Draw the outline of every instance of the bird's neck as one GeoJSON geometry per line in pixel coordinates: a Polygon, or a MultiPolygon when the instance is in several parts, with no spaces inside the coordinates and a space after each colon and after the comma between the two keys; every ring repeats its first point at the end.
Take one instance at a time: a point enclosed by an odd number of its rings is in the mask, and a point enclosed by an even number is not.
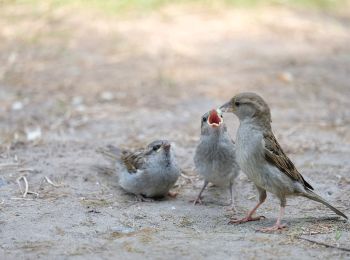
{"type": "Polygon", "coordinates": [[[269,120],[259,118],[255,117],[247,117],[245,118],[240,120],[240,126],[249,126],[254,129],[257,130],[259,130],[264,132],[268,130],[271,130],[271,124],[269,120]]]}
{"type": "Polygon", "coordinates": [[[217,139],[221,138],[224,131],[222,127],[221,126],[213,129],[206,129],[206,132],[202,132],[202,134],[205,138],[210,139],[217,139]]]}

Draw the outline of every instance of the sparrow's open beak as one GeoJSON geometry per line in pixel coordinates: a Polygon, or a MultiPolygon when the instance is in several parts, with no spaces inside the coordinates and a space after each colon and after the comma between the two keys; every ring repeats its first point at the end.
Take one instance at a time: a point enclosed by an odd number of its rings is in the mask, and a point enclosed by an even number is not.
{"type": "Polygon", "coordinates": [[[223,120],[220,115],[219,115],[217,110],[213,109],[214,110],[211,110],[209,114],[208,121],[207,121],[209,125],[215,128],[220,126],[222,124],[223,120]]]}
{"type": "Polygon", "coordinates": [[[220,108],[221,111],[224,112],[234,112],[234,110],[231,104],[231,101],[226,102],[228,103],[223,104],[220,108]]]}

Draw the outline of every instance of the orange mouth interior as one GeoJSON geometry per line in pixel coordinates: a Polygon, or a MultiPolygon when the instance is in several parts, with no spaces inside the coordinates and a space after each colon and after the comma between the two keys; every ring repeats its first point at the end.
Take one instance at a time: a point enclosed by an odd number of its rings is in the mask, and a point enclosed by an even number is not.
{"type": "Polygon", "coordinates": [[[218,115],[217,111],[213,109],[212,111],[211,109],[208,120],[208,124],[212,126],[219,126],[222,122],[222,118],[218,115]]]}

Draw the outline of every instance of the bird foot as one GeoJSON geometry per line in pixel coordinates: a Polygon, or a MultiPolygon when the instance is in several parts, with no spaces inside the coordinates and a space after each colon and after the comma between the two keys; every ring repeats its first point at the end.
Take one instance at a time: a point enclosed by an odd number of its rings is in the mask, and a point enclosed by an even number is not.
{"type": "Polygon", "coordinates": [[[139,202],[153,202],[154,200],[155,199],[149,198],[147,198],[141,195],[136,195],[136,200],[139,202]]]}
{"type": "Polygon", "coordinates": [[[265,216],[261,216],[255,217],[248,216],[242,219],[237,219],[233,218],[230,220],[228,224],[240,224],[252,221],[258,221],[262,219],[263,219],[267,218],[265,216]]]}
{"type": "Polygon", "coordinates": [[[271,232],[272,232],[284,229],[285,228],[287,228],[287,225],[285,224],[275,224],[275,225],[271,227],[267,227],[259,229],[258,231],[266,233],[271,232]]]}
{"type": "Polygon", "coordinates": [[[191,203],[193,203],[193,205],[200,204],[198,205],[202,205],[202,202],[201,197],[198,197],[194,200],[190,200],[191,203]]]}
{"type": "Polygon", "coordinates": [[[176,198],[179,193],[177,192],[173,192],[169,191],[168,194],[168,196],[172,198],[176,198]]]}

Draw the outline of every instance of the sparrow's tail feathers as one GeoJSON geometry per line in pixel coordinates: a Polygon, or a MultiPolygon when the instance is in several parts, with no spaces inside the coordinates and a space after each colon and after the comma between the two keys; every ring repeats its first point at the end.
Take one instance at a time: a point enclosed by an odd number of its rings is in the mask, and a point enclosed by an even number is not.
{"type": "Polygon", "coordinates": [[[98,173],[102,174],[106,174],[112,176],[116,173],[115,169],[111,167],[98,165],[94,165],[90,168],[98,173]]]}
{"type": "Polygon", "coordinates": [[[333,211],[338,215],[344,217],[346,219],[348,219],[348,217],[343,213],[339,210],[330,204],[324,199],[322,197],[311,191],[308,191],[302,195],[312,200],[319,202],[323,204],[333,211]]]}
{"type": "Polygon", "coordinates": [[[114,146],[110,145],[108,146],[103,148],[99,148],[95,151],[103,155],[104,157],[105,158],[111,162],[114,163],[120,158],[121,150],[114,146]]]}

